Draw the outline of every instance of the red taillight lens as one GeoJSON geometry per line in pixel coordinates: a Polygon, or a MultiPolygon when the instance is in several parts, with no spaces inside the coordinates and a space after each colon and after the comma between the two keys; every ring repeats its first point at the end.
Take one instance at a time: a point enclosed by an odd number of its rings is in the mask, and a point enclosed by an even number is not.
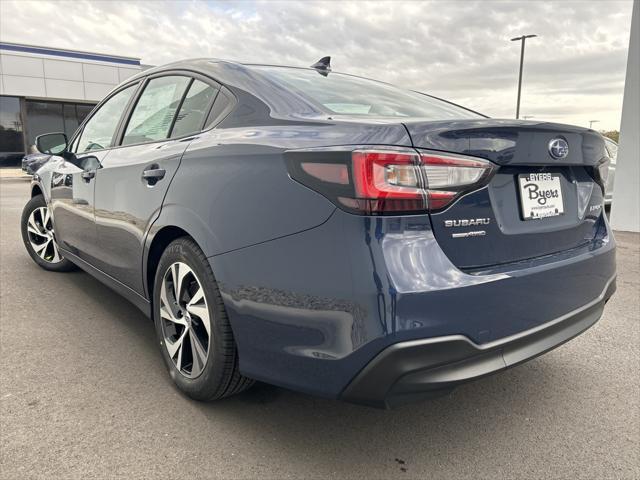
{"type": "MultiPolygon", "coordinates": [[[[385,151],[354,151],[352,155],[352,168],[355,199],[363,211],[373,214],[408,212],[424,210],[425,206],[424,192],[421,187],[418,167],[419,155],[412,153],[385,151]]],[[[347,201],[348,206],[353,203],[347,201]]]]}
{"type": "Polygon", "coordinates": [[[421,151],[410,149],[396,150],[382,149],[360,149],[350,152],[333,149],[325,150],[291,151],[286,154],[288,166],[292,178],[323,194],[348,211],[376,215],[410,213],[441,210],[449,205],[461,194],[473,190],[486,183],[493,170],[493,165],[488,161],[455,155],[421,151]]]}

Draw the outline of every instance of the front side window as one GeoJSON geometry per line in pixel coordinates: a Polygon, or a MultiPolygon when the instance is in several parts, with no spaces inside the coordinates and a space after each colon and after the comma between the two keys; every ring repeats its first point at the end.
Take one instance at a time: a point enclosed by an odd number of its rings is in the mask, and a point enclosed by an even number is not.
{"type": "Polygon", "coordinates": [[[219,89],[198,80],[194,80],[190,87],[177,116],[171,135],[172,139],[202,130],[205,119],[212,101],[218,90],[219,89]]]}
{"type": "Polygon", "coordinates": [[[253,66],[276,81],[318,104],[331,114],[357,116],[402,117],[424,118],[434,120],[484,118],[482,115],[453,104],[425,95],[384,83],[359,77],[334,72],[324,76],[311,69],[263,66],[253,66]]]}
{"type": "Polygon", "coordinates": [[[113,138],[122,114],[135,90],[135,84],[117,93],[104,103],[99,109],[88,121],[84,127],[77,146],[76,153],[80,153],[107,148],[113,145],[113,138]]]}
{"type": "Polygon", "coordinates": [[[184,93],[190,81],[190,77],[180,76],[166,76],[152,79],[148,82],[133,111],[125,132],[122,144],[126,145],[167,139],[177,110],[184,93]]]}

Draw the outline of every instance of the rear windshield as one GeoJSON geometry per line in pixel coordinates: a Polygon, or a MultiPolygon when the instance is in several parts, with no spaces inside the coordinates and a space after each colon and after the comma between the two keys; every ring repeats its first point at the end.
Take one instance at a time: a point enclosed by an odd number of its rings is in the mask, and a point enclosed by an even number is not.
{"type": "Polygon", "coordinates": [[[253,66],[285,86],[294,90],[315,102],[331,113],[351,116],[418,117],[434,120],[484,118],[482,115],[438,99],[383,83],[346,74],[330,73],[326,76],[322,75],[315,70],[294,68],[263,66],[253,66]]]}

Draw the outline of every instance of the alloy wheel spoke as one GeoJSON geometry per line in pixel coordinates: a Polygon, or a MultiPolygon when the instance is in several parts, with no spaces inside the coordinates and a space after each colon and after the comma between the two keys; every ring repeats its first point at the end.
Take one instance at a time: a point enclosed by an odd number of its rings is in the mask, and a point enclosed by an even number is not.
{"type": "Polygon", "coordinates": [[[186,321],[182,318],[176,316],[172,313],[171,309],[165,306],[162,306],[160,312],[161,318],[162,318],[169,321],[183,326],[186,327],[187,325],[186,321]]]}
{"type": "Polygon", "coordinates": [[[44,210],[44,216],[42,221],[42,225],[45,230],[46,230],[50,220],[50,212],[48,208],[42,207],[41,210],[41,218],[42,216],[42,210],[44,210]]]}
{"type": "Polygon", "coordinates": [[[172,265],[172,272],[174,288],[174,292],[176,300],[179,304],[182,290],[182,285],[184,278],[190,271],[186,265],[180,263],[176,263],[172,265]]]}
{"type": "Polygon", "coordinates": [[[209,313],[204,294],[204,290],[198,283],[198,288],[187,304],[186,309],[190,314],[195,316],[201,320],[205,328],[208,336],[210,333],[210,322],[209,313]]]}
{"type": "Polygon", "coordinates": [[[209,313],[207,305],[203,302],[204,303],[198,305],[194,305],[188,304],[186,309],[190,314],[195,316],[201,320],[205,328],[208,336],[210,334],[210,322],[209,313]]]}
{"type": "Polygon", "coordinates": [[[177,316],[173,307],[173,303],[169,300],[168,295],[167,283],[165,278],[162,283],[161,290],[161,298],[160,313],[161,317],[169,321],[182,325],[186,327],[187,325],[185,320],[177,316]]]}
{"type": "Polygon", "coordinates": [[[206,351],[198,338],[196,333],[193,329],[189,329],[190,340],[192,356],[193,362],[191,375],[194,376],[200,373],[204,367],[206,360],[206,351]]]}
{"type": "Polygon", "coordinates": [[[52,260],[49,260],[53,263],[58,263],[61,259],[56,242],[52,238],[51,243],[53,252],[53,256],[52,260]]]}
{"type": "MultiPolygon", "coordinates": [[[[188,328],[185,328],[180,336],[176,341],[172,343],[166,339],[165,340],[166,347],[171,358],[173,359],[177,352],[182,349],[185,337],[189,330],[188,328]]],[[[181,352],[178,353],[181,355],[181,352]]]]}
{"type": "MultiPolygon", "coordinates": [[[[183,345],[180,345],[179,349],[178,350],[176,361],[176,366],[179,372],[182,368],[182,361],[183,345]]],[[[187,331],[185,328],[185,332],[187,331]]]]}
{"type": "Polygon", "coordinates": [[[167,293],[167,286],[166,277],[162,282],[160,295],[161,303],[161,304],[165,306],[169,306],[170,304],[167,293]]]}
{"type": "Polygon", "coordinates": [[[191,297],[188,303],[188,305],[196,304],[201,302],[204,298],[204,291],[202,287],[198,284],[198,289],[191,297]]]}
{"type": "Polygon", "coordinates": [[[45,259],[46,251],[48,246],[52,239],[48,239],[48,240],[39,245],[34,246],[34,249],[37,255],[38,254],[41,258],[45,259]]]}
{"type": "Polygon", "coordinates": [[[27,227],[28,232],[43,238],[47,238],[47,235],[41,232],[35,228],[31,226],[31,222],[30,221],[27,227]]]}
{"type": "Polygon", "coordinates": [[[42,236],[46,236],[46,228],[45,230],[43,226],[38,225],[35,218],[35,213],[39,210],[34,210],[29,217],[28,224],[28,230],[38,235],[42,236]]]}

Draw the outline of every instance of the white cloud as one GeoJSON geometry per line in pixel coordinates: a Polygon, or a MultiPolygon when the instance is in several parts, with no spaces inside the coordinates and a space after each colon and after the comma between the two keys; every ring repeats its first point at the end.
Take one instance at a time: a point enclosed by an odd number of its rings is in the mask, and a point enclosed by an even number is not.
{"type": "Polygon", "coordinates": [[[600,119],[600,128],[617,129],[619,125],[632,1],[533,2],[483,1],[433,1],[419,2],[162,2],[0,2],[0,32],[1,40],[141,57],[143,63],[160,64],[183,58],[208,56],[242,61],[300,65],[308,65],[325,55],[332,55],[334,69],[376,78],[452,100],[495,117],[510,117],[514,115],[520,45],[508,40],[523,33],[537,33],[539,37],[527,41],[522,107],[522,114],[550,120],[585,125],[592,119],[600,119]]]}

